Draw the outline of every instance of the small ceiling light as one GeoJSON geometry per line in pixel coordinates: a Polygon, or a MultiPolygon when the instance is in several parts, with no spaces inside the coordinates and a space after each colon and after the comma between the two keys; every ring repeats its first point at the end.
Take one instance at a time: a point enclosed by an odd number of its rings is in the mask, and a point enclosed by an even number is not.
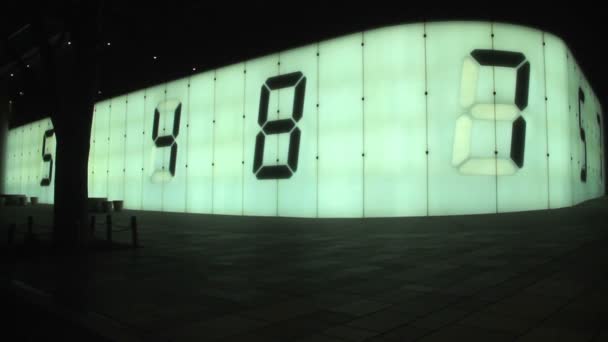
{"type": "Polygon", "coordinates": [[[192,70],[195,71],[196,71],[196,67],[193,67],[192,70]]]}
{"type": "Polygon", "coordinates": [[[99,90],[98,93],[99,94],[103,93],[99,90]]]}
{"type": "Polygon", "coordinates": [[[109,42],[107,42],[107,46],[110,46],[112,44],[109,42]]]}
{"type": "Polygon", "coordinates": [[[68,41],[67,44],[70,45],[71,45],[71,41],[68,41]]]}
{"type": "Polygon", "coordinates": [[[25,94],[21,91],[20,90],[19,95],[23,96],[25,94]]]}
{"type": "Polygon", "coordinates": [[[157,56],[153,56],[153,59],[156,60],[157,58],[157,56]]]}
{"type": "Polygon", "coordinates": [[[28,68],[30,68],[30,65],[28,64],[25,66],[28,68]]]}
{"type": "Polygon", "coordinates": [[[12,77],[14,77],[14,74],[12,73],[9,75],[12,77]]]}

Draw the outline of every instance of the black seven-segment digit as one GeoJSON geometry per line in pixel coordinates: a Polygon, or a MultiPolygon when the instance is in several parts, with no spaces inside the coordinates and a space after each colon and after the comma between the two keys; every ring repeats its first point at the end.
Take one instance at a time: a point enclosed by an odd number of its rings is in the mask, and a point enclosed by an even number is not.
{"type": "Polygon", "coordinates": [[[603,147],[603,141],[602,126],[601,122],[600,115],[601,114],[597,113],[597,120],[599,132],[599,145],[600,173],[600,178],[603,179],[603,155],[602,151],[603,147]]]}
{"type": "Polygon", "coordinates": [[[46,153],[46,144],[47,138],[53,137],[54,133],[54,129],[49,129],[48,131],[47,129],[43,135],[42,153],[43,163],[49,162],[48,176],[43,178],[42,179],[40,183],[41,186],[49,186],[52,180],[53,164],[52,154],[50,153],[46,153]]]}
{"type": "Polygon", "coordinates": [[[262,130],[257,134],[254,155],[253,172],[258,179],[283,179],[290,178],[297,169],[298,163],[300,137],[301,133],[296,123],[302,118],[306,83],[306,79],[300,71],[268,78],[265,83],[261,88],[258,122],[262,130]],[[290,133],[290,138],[289,143],[287,165],[283,165],[263,166],[265,138],[268,134],[290,133]],[[280,89],[294,86],[294,97],[293,102],[292,117],[288,119],[284,119],[268,121],[268,109],[270,94],[271,91],[280,89]]]}
{"type": "Polygon", "coordinates": [[[579,87],[578,98],[578,119],[580,134],[580,138],[583,143],[583,151],[584,158],[583,162],[581,166],[581,170],[580,177],[582,182],[586,182],[587,176],[587,154],[586,139],[585,132],[582,125],[582,107],[585,101],[585,96],[583,91],[581,87],[579,87]]]}
{"type": "Polygon", "coordinates": [[[172,177],[175,176],[176,160],[178,145],[176,139],[179,133],[181,110],[182,105],[180,101],[174,111],[173,130],[172,135],[158,136],[160,113],[158,107],[155,109],[153,126],[152,137],[156,147],[166,147],[171,146],[170,161],[170,165],[169,170],[172,177]]]}
{"type": "MultiPolygon", "coordinates": [[[[514,101],[521,112],[528,106],[529,81],[530,75],[530,64],[522,53],[509,51],[491,50],[477,49],[471,52],[471,56],[482,66],[492,66],[516,68],[516,84],[514,101]]],[[[522,115],[512,122],[512,132],[510,156],[513,161],[519,168],[523,168],[525,147],[525,138],[526,122],[522,115]]]]}

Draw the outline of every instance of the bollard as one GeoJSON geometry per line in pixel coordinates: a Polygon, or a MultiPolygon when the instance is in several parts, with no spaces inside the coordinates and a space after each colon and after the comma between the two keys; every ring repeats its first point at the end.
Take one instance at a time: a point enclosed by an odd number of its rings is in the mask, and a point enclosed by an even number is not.
{"type": "Polygon", "coordinates": [[[12,245],[14,241],[14,237],[16,229],[16,225],[17,224],[13,223],[11,224],[10,224],[8,232],[8,244],[11,245],[12,245]]]}
{"type": "Polygon", "coordinates": [[[90,233],[93,238],[95,233],[96,220],[96,216],[94,215],[91,216],[90,225],[90,233]]]}
{"type": "Polygon", "coordinates": [[[138,232],[136,216],[131,216],[131,220],[132,240],[132,244],[133,248],[135,248],[139,247],[138,240],[138,232]]]}
{"type": "Polygon", "coordinates": [[[27,232],[30,236],[31,235],[33,234],[33,216],[28,216],[27,219],[27,232]]]}
{"type": "Polygon", "coordinates": [[[112,241],[112,218],[110,214],[106,215],[106,227],[107,231],[106,233],[107,237],[107,241],[110,242],[112,241]]]}

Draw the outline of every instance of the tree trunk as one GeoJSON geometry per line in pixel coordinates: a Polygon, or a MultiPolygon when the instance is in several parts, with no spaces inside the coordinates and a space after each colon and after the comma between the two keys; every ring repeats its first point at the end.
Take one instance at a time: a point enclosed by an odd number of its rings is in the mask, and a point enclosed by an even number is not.
{"type": "Polygon", "coordinates": [[[52,109],[51,116],[55,132],[56,142],[54,196],[54,223],[53,240],[57,251],[70,253],[85,246],[88,239],[87,198],[88,159],[93,108],[98,86],[98,45],[99,1],[84,2],[75,2],[66,9],[66,28],[70,33],[70,45],[53,50],[46,41],[40,45],[41,58],[47,73],[47,92],[42,96],[52,109]]]}

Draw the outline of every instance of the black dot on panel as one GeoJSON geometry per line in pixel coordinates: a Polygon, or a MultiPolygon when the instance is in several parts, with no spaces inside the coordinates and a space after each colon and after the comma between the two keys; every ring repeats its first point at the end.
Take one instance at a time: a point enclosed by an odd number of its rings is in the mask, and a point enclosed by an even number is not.
{"type": "Polygon", "coordinates": [[[492,37],[496,36],[492,33],[491,36],[492,37]]]}
{"type": "Polygon", "coordinates": [[[495,92],[494,90],[493,95],[496,95],[496,91],[495,92]]]}
{"type": "Polygon", "coordinates": [[[319,158],[319,156],[316,156],[315,159],[318,160],[319,158]]]}
{"type": "Polygon", "coordinates": [[[425,91],[424,94],[426,97],[428,95],[428,91],[425,91]]]}
{"type": "Polygon", "coordinates": [[[426,38],[427,36],[426,32],[425,34],[424,32],[423,37],[426,38]]]}
{"type": "Polygon", "coordinates": [[[279,162],[279,159],[277,157],[276,162],[279,162]]]}

